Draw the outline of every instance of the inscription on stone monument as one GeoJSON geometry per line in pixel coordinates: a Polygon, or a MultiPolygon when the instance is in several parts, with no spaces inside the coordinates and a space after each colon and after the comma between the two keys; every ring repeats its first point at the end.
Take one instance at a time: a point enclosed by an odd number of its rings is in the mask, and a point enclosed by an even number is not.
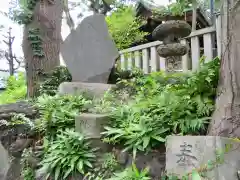
{"type": "Polygon", "coordinates": [[[180,147],[180,153],[175,155],[179,158],[178,159],[176,163],[181,166],[191,165],[194,166],[194,162],[193,162],[194,160],[197,161],[197,159],[192,153],[192,148],[194,147],[186,142],[183,142],[182,146],[181,144],[180,147]]]}

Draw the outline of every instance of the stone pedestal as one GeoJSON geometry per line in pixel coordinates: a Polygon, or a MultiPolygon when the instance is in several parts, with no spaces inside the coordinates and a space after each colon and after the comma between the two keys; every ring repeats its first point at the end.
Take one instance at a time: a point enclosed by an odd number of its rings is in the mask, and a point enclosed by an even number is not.
{"type": "Polygon", "coordinates": [[[181,177],[187,173],[192,172],[193,169],[197,169],[209,163],[209,161],[213,161],[216,160],[217,155],[216,151],[222,150],[223,152],[226,148],[226,146],[232,145],[229,152],[225,153],[224,157],[224,162],[212,170],[207,172],[206,175],[208,179],[215,180],[238,180],[237,173],[240,169],[240,143],[231,139],[227,138],[211,136],[171,136],[167,138],[166,147],[166,170],[168,174],[175,174],[181,177]]]}
{"type": "Polygon", "coordinates": [[[61,83],[59,87],[59,94],[69,94],[73,95],[75,94],[84,93],[84,92],[90,95],[90,96],[97,97],[103,97],[104,93],[111,89],[114,85],[99,83],[93,83],[75,82],[63,82],[65,83],[61,83]]]}
{"type": "Polygon", "coordinates": [[[101,136],[102,138],[101,132],[105,131],[104,130],[104,126],[107,126],[110,120],[108,115],[98,114],[93,114],[83,113],[75,118],[75,125],[76,131],[82,133],[88,137],[90,138],[92,147],[97,148],[95,147],[99,147],[102,153],[103,152],[107,152],[109,147],[110,146],[106,144],[101,141],[101,136]]]}

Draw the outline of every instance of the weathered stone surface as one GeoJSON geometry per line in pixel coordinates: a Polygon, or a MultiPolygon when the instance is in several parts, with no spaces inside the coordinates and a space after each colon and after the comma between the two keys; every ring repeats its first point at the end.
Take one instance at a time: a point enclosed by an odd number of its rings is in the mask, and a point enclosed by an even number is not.
{"type": "Polygon", "coordinates": [[[104,130],[104,126],[108,125],[109,121],[110,120],[108,115],[98,114],[93,114],[83,113],[75,118],[75,123],[76,131],[80,132],[84,134],[90,138],[96,138],[100,139],[102,137],[101,132],[105,131],[104,130]]]}
{"type": "Polygon", "coordinates": [[[227,138],[211,136],[171,136],[167,138],[166,147],[166,167],[167,173],[174,174],[181,176],[192,171],[193,169],[201,167],[209,162],[209,160],[216,160],[216,150],[225,150],[226,145],[233,145],[229,152],[224,155],[224,163],[220,165],[211,171],[207,172],[207,177],[212,180],[237,180],[237,172],[240,168],[240,143],[227,138]]]}
{"type": "Polygon", "coordinates": [[[26,115],[26,117],[32,118],[36,116],[38,112],[36,108],[36,107],[32,106],[34,105],[26,101],[19,101],[19,102],[8,104],[0,105],[0,117],[1,121],[2,119],[6,120],[10,120],[12,116],[12,113],[21,113],[26,115]]]}
{"type": "Polygon", "coordinates": [[[103,97],[103,96],[105,93],[107,91],[113,87],[114,87],[114,85],[99,83],[92,83],[74,82],[65,82],[61,84],[60,83],[59,90],[59,94],[76,94],[86,92],[91,96],[96,97],[103,97]]]}
{"type": "MultiPolygon", "coordinates": [[[[143,169],[147,167],[149,168],[149,174],[153,180],[159,180],[164,173],[165,169],[165,153],[160,151],[161,152],[157,151],[156,152],[142,153],[138,152],[135,161],[135,163],[138,169],[143,169]]],[[[117,160],[121,166],[125,168],[131,166],[133,161],[132,154],[131,152],[124,152],[118,149],[115,149],[114,147],[113,152],[117,160]]]]}
{"type": "Polygon", "coordinates": [[[4,180],[6,177],[7,172],[10,166],[10,160],[8,154],[8,153],[2,145],[0,142],[0,180],[4,180]]]}
{"type": "Polygon", "coordinates": [[[63,44],[61,48],[61,53],[64,60],[72,76],[72,81],[77,82],[107,83],[109,76],[117,58],[119,55],[118,51],[114,43],[111,39],[108,33],[108,29],[105,20],[105,16],[100,14],[86,17],[81,23],[66,39],[63,44]]]}
{"type": "Polygon", "coordinates": [[[166,57],[165,61],[166,65],[167,72],[178,72],[182,70],[182,58],[179,56],[174,56],[176,57],[170,56],[172,57],[166,57]]]}
{"type": "Polygon", "coordinates": [[[38,110],[30,103],[26,101],[23,101],[15,103],[2,105],[0,107],[0,163],[0,180],[20,180],[21,168],[21,156],[24,149],[30,146],[32,139],[30,138],[34,133],[31,128],[30,122],[23,124],[11,124],[11,118],[16,114],[23,114],[31,120],[33,121],[38,115],[38,110]]]}
{"type": "Polygon", "coordinates": [[[175,43],[171,44],[161,45],[157,48],[157,51],[159,55],[160,56],[166,58],[166,57],[175,56],[182,56],[186,54],[188,49],[186,46],[180,43],[175,43]]]}
{"type": "Polygon", "coordinates": [[[187,22],[179,20],[178,21],[172,20],[170,21],[166,21],[165,23],[161,24],[155,28],[152,34],[154,39],[161,41],[163,41],[166,37],[170,35],[174,35],[177,38],[182,38],[187,36],[190,35],[191,31],[191,27],[187,22]]]}
{"type": "Polygon", "coordinates": [[[81,132],[82,133],[88,137],[90,142],[91,142],[90,146],[94,148],[99,148],[97,153],[96,154],[99,158],[103,155],[101,154],[108,152],[111,148],[111,146],[109,144],[102,142],[101,137],[102,137],[101,132],[105,131],[104,130],[104,126],[108,125],[109,121],[110,120],[108,115],[101,114],[97,114],[83,113],[75,118],[75,127],[77,132],[81,132]]]}

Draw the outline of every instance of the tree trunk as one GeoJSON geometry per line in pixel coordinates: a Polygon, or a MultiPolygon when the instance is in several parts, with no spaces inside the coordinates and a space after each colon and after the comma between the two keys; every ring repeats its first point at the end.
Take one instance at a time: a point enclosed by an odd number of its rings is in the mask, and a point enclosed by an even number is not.
{"type": "Polygon", "coordinates": [[[222,54],[221,61],[220,78],[218,88],[218,92],[216,102],[216,107],[211,123],[209,127],[209,135],[231,137],[240,137],[240,60],[239,62],[240,54],[240,6],[238,0],[222,0],[222,6],[221,10],[222,18],[222,54]]]}
{"type": "Polygon", "coordinates": [[[60,44],[62,43],[61,30],[62,21],[63,5],[63,1],[56,0],[53,4],[49,1],[42,1],[35,6],[34,13],[34,19],[31,24],[25,26],[23,38],[23,50],[26,63],[27,81],[28,92],[27,93],[28,97],[33,97],[38,95],[38,89],[40,77],[41,72],[48,72],[54,68],[60,65],[60,59],[59,55],[60,51],[60,44]],[[42,39],[42,47],[45,56],[41,57],[34,55],[31,44],[31,42],[28,37],[29,37],[29,31],[32,28],[39,28],[42,39]]]}

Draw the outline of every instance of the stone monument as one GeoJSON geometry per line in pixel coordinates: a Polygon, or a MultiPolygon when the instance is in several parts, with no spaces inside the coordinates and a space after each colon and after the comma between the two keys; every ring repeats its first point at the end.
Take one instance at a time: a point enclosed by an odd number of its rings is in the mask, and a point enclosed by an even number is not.
{"type": "Polygon", "coordinates": [[[240,169],[240,142],[227,138],[215,136],[171,136],[167,138],[166,147],[166,170],[168,174],[175,174],[180,178],[195,169],[201,169],[205,165],[209,166],[209,170],[204,171],[205,179],[218,180],[238,180],[238,172],[240,169]],[[219,156],[218,152],[224,152],[227,146],[231,147],[228,151],[219,156]],[[214,163],[217,158],[222,158],[223,162],[214,163]]]}
{"type": "Polygon", "coordinates": [[[188,47],[185,45],[181,44],[179,39],[187,36],[190,35],[191,31],[191,27],[187,22],[179,20],[170,20],[156,27],[152,34],[154,39],[158,40],[163,42],[163,44],[158,47],[157,50],[159,56],[166,58],[167,62],[168,71],[172,69],[180,69],[179,68],[179,60],[181,60],[181,56],[185,55],[188,51],[188,47]],[[173,66],[172,68],[168,66],[170,65],[173,66]]]}
{"type": "Polygon", "coordinates": [[[63,93],[70,94],[79,93],[83,91],[88,91],[91,95],[99,97],[103,95],[112,85],[107,84],[111,71],[114,66],[115,62],[119,55],[118,51],[113,41],[109,35],[107,26],[104,15],[99,14],[86,17],[76,29],[68,35],[61,48],[61,53],[65,63],[70,72],[72,76],[72,82],[66,82],[61,84],[59,88],[59,94],[65,94],[63,93]]]}
{"type": "MultiPolygon", "coordinates": [[[[117,48],[109,35],[107,26],[104,15],[99,14],[86,17],[76,29],[67,37],[62,46],[61,50],[62,56],[72,76],[72,82],[64,82],[59,87],[59,93],[62,94],[78,94],[76,93],[86,92],[94,97],[101,98],[107,90],[108,90],[114,85],[107,84],[112,70],[119,55],[117,48]]],[[[75,117],[75,124],[76,130],[84,134],[91,139],[93,146],[98,146],[103,150],[108,147],[101,140],[101,133],[104,127],[109,121],[108,115],[88,113],[84,113],[75,117]]]]}
{"type": "Polygon", "coordinates": [[[99,14],[86,17],[76,29],[68,35],[61,48],[61,53],[65,63],[69,70],[72,76],[72,81],[75,82],[102,83],[107,83],[111,70],[115,63],[115,61],[119,55],[117,48],[112,40],[109,35],[107,26],[104,15],[99,14]]]}

